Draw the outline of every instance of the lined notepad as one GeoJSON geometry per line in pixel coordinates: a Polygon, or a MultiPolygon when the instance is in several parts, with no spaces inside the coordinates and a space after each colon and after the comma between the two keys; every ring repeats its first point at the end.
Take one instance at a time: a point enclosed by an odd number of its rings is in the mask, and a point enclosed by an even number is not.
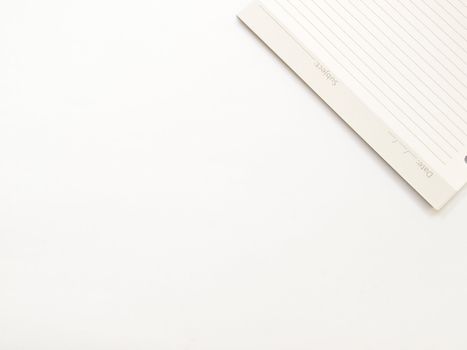
{"type": "Polygon", "coordinates": [[[254,2],[238,16],[312,88],[371,146],[434,207],[440,209],[467,181],[467,2],[463,0],[267,0],[254,2]]]}

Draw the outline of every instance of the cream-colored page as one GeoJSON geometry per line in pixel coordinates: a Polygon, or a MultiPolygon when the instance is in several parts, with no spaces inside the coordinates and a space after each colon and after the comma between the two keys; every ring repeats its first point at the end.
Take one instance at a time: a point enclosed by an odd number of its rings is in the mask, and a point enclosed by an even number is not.
{"type": "Polygon", "coordinates": [[[453,188],[460,189],[467,181],[467,2],[460,0],[267,0],[260,3],[299,42],[312,52],[363,101],[368,104],[370,109],[399,135],[407,145],[426,160],[435,171],[443,177],[453,188]]]}

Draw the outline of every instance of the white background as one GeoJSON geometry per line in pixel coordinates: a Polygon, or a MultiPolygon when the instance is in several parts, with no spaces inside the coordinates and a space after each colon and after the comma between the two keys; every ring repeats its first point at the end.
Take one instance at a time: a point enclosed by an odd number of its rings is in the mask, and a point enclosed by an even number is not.
{"type": "Polygon", "coordinates": [[[0,2],[0,350],[165,349],[347,349],[467,349],[467,190],[460,193],[443,211],[436,213],[314,94],[234,17],[248,0],[223,1],[209,0],[166,2],[155,0],[7,0],[0,2]]]}

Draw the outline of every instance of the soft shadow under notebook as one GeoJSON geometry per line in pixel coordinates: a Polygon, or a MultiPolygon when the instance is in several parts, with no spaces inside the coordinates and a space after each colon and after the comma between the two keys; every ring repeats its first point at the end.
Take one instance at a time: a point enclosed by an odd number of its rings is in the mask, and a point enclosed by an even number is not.
{"type": "Polygon", "coordinates": [[[412,186],[436,209],[441,208],[467,181],[467,2],[460,0],[267,0],[254,2],[239,14],[239,18],[254,32],[319,95],[343,119],[412,186]]]}

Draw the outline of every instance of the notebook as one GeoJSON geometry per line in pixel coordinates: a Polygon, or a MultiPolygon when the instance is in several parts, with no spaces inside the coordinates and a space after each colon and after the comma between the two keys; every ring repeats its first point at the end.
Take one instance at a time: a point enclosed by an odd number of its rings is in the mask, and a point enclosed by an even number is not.
{"type": "Polygon", "coordinates": [[[265,0],[252,2],[238,17],[288,65],[355,131],[423,197],[436,209],[442,208],[467,182],[467,0],[265,0]]]}

